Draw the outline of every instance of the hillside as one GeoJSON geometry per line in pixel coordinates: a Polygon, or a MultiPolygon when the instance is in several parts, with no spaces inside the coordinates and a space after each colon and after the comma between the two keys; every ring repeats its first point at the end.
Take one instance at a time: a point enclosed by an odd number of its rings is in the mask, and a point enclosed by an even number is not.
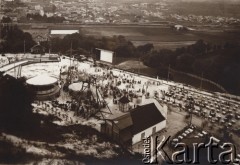
{"type": "Polygon", "coordinates": [[[129,152],[117,144],[111,141],[102,134],[97,131],[89,126],[78,124],[66,126],[60,126],[51,122],[54,120],[51,115],[49,117],[39,116],[39,119],[45,123],[38,127],[31,127],[27,132],[21,131],[5,131],[0,134],[0,142],[1,146],[0,151],[1,156],[0,159],[0,163],[5,163],[9,164],[19,163],[23,164],[27,163],[52,162],[63,162],[71,164],[75,162],[87,164],[97,163],[96,162],[105,164],[112,163],[121,163],[122,161],[136,163],[137,159],[132,156],[129,152]]]}

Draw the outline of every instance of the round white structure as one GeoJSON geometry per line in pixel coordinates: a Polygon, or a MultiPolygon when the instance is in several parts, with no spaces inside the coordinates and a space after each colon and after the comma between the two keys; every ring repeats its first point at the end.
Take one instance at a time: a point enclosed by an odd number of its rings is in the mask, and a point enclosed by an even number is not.
{"type": "Polygon", "coordinates": [[[37,76],[27,80],[26,82],[28,83],[26,84],[38,86],[43,86],[51,84],[53,84],[57,83],[58,80],[55,78],[45,75],[39,75],[41,76],[37,76]]]}
{"type": "Polygon", "coordinates": [[[50,100],[54,99],[59,96],[60,92],[60,87],[58,85],[58,80],[56,78],[46,75],[41,75],[34,77],[27,80],[26,82],[36,93],[36,99],[39,100],[50,100]]]}
{"type": "Polygon", "coordinates": [[[74,83],[70,85],[68,86],[70,87],[68,87],[70,91],[74,92],[78,92],[82,90],[83,83],[81,82],[77,82],[79,83],[74,83]]]}

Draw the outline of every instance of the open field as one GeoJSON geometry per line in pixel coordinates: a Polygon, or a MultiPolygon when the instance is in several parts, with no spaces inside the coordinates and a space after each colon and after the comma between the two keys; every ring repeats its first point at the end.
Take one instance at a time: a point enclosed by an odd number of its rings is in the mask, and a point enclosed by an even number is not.
{"type": "MultiPolygon", "coordinates": [[[[35,36],[39,34],[43,36],[48,34],[50,29],[80,29],[83,34],[96,37],[97,38],[105,36],[105,37],[109,37],[121,35],[124,36],[135,44],[136,46],[148,43],[153,43],[156,49],[165,48],[174,49],[192,44],[198,40],[202,39],[207,42],[211,42],[215,44],[222,44],[227,41],[235,41],[240,42],[239,28],[232,32],[226,32],[223,30],[229,30],[229,27],[208,27],[202,26],[194,27],[195,30],[192,31],[182,32],[177,31],[171,28],[170,25],[116,25],[118,24],[112,25],[63,25],[59,24],[55,25],[48,25],[47,23],[46,28],[32,28],[22,25],[20,26],[23,30],[32,34],[35,36]]],[[[34,27],[34,25],[31,26],[34,27]]],[[[51,36],[54,37],[54,35],[51,36]]]]}
{"type": "Polygon", "coordinates": [[[208,42],[212,42],[214,43],[221,44],[227,41],[240,41],[240,37],[239,37],[234,33],[223,32],[223,29],[212,30],[206,31],[197,31],[179,32],[174,30],[169,27],[148,26],[140,27],[142,26],[136,27],[137,26],[131,27],[132,26],[127,27],[121,26],[116,27],[95,27],[81,28],[84,34],[98,37],[103,36],[111,37],[115,35],[122,35],[134,43],[136,46],[148,43],[153,43],[156,49],[162,48],[175,49],[175,48],[190,45],[197,41],[197,40],[202,39],[208,42]]]}
{"type": "Polygon", "coordinates": [[[145,66],[143,63],[136,60],[129,60],[125,61],[115,66],[118,68],[129,71],[135,73],[140,73],[138,74],[146,75],[152,77],[156,77],[158,72],[156,69],[145,66]]]}

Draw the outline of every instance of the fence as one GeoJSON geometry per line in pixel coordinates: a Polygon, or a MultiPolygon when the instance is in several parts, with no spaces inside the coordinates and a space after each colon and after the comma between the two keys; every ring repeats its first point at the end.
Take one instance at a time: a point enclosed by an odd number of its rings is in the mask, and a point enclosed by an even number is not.
{"type": "Polygon", "coordinates": [[[173,75],[177,73],[177,74],[181,74],[189,77],[197,79],[203,82],[206,82],[210,84],[215,86],[220,89],[225,93],[228,93],[221,85],[214,82],[205,78],[195,75],[188,73],[183,72],[174,70],[175,69],[170,68],[169,70],[170,74],[174,74],[173,75]]]}

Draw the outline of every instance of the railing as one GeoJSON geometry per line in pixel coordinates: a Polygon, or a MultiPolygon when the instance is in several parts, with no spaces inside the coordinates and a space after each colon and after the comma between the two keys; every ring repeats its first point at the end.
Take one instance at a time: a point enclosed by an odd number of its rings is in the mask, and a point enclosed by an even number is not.
{"type": "Polygon", "coordinates": [[[19,61],[11,63],[8,64],[1,67],[0,66],[0,71],[5,72],[15,68],[21,65],[23,65],[29,62],[26,60],[19,60],[19,61]],[[10,66],[11,65],[13,66],[10,66]]]}
{"type": "Polygon", "coordinates": [[[225,91],[225,88],[221,86],[221,85],[214,82],[208,79],[195,75],[188,73],[183,72],[174,70],[175,69],[170,68],[170,74],[172,71],[173,75],[175,73],[181,74],[194,78],[201,80],[204,82],[207,82],[217,87],[223,91],[223,92],[228,93],[226,89],[225,91]]]}

